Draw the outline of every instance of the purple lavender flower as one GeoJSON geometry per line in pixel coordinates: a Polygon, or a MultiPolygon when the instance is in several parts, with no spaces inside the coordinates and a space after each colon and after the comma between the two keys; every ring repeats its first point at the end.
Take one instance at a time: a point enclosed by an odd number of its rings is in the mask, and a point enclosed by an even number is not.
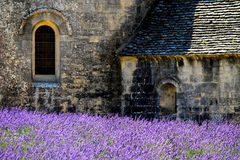
{"type": "Polygon", "coordinates": [[[235,160],[240,159],[240,128],[239,124],[233,124],[225,123],[217,124],[213,122],[200,126],[192,122],[170,121],[154,121],[136,120],[126,117],[113,116],[109,117],[91,116],[79,114],[73,114],[67,113],[59,115],[53,114],[46,114],[34,112],[28,112],[24,110],[15,109],[10,111],[4,109],[0,113],[0,155],[1,159],[65,159],[79,160],[98,159],[130,160],[134,159],[138,160],[143,159],[197,159],[201,160],[208,159],[231,159],[235,160]]]}

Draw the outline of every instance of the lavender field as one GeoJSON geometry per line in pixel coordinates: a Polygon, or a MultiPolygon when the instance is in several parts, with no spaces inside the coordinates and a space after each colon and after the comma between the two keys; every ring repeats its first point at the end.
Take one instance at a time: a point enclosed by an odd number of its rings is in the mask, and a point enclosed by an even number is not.
{"type": "Polygon", "coordinates": [[[4,110],[0,111],[0,159],[16,159],[23,160],[30,159],[35,160],[39,159],[84,160],[104,159],[123,160],[141,160],[164,159],[171,160],[189,159],[236,160],[240,160],[240,125],[223,123],[217,124],[213,122],[199,126],[193,122],[187,122],[173,121],[163,122],[139,120],[134,120],[130,118],[125,118],[116,116],[112,117],[104,117],[65,113],[60,115],[54,114],[48,114],[28,112],[23,110],[15,109],[10,111],[4,110]]]}

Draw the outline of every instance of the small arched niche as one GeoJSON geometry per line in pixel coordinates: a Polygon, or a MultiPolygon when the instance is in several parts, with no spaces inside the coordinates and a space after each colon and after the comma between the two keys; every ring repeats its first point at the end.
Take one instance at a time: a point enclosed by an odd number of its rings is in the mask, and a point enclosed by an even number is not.
{"type": "Polygon", "coordinates": [[[160,115],[166,116],[165,115],[173,114],[177,113],[176,96],[176,88],[173,84],[169,83],[167,83],[160,86],[160,115]]]}

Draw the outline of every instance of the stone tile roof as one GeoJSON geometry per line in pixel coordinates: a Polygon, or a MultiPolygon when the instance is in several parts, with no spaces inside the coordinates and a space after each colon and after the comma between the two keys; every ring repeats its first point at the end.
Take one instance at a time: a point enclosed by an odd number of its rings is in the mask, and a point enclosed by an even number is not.
{"type": "Polygon", "coordinates": [[[121,55],[149,55],[153,54],[160,55],[172,55],[195,54],[224,54],[226,53],[231,54],[240,53],[240,0],[182,0],[177,1],[169,0],[157,0],[156,4],[149,12],[137,30],[133,37],[126,46],[119,49],[118,53],[121,55]]]}

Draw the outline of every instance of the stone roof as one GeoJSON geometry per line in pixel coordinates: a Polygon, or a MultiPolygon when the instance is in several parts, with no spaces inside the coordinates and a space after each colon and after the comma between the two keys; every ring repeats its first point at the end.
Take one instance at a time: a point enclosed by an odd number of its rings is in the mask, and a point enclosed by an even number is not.
{"type": "Polygon", "coordinates": [[[136,31],[135,36],[132,37],[125,47],[123,47],[117,52],[121,55],[172,55],[195,54],[233,54],[240,53],[240,0],[183,0],[179,1],[167,0],[157,0],[154,6],[147,15],[136,31]]]}

